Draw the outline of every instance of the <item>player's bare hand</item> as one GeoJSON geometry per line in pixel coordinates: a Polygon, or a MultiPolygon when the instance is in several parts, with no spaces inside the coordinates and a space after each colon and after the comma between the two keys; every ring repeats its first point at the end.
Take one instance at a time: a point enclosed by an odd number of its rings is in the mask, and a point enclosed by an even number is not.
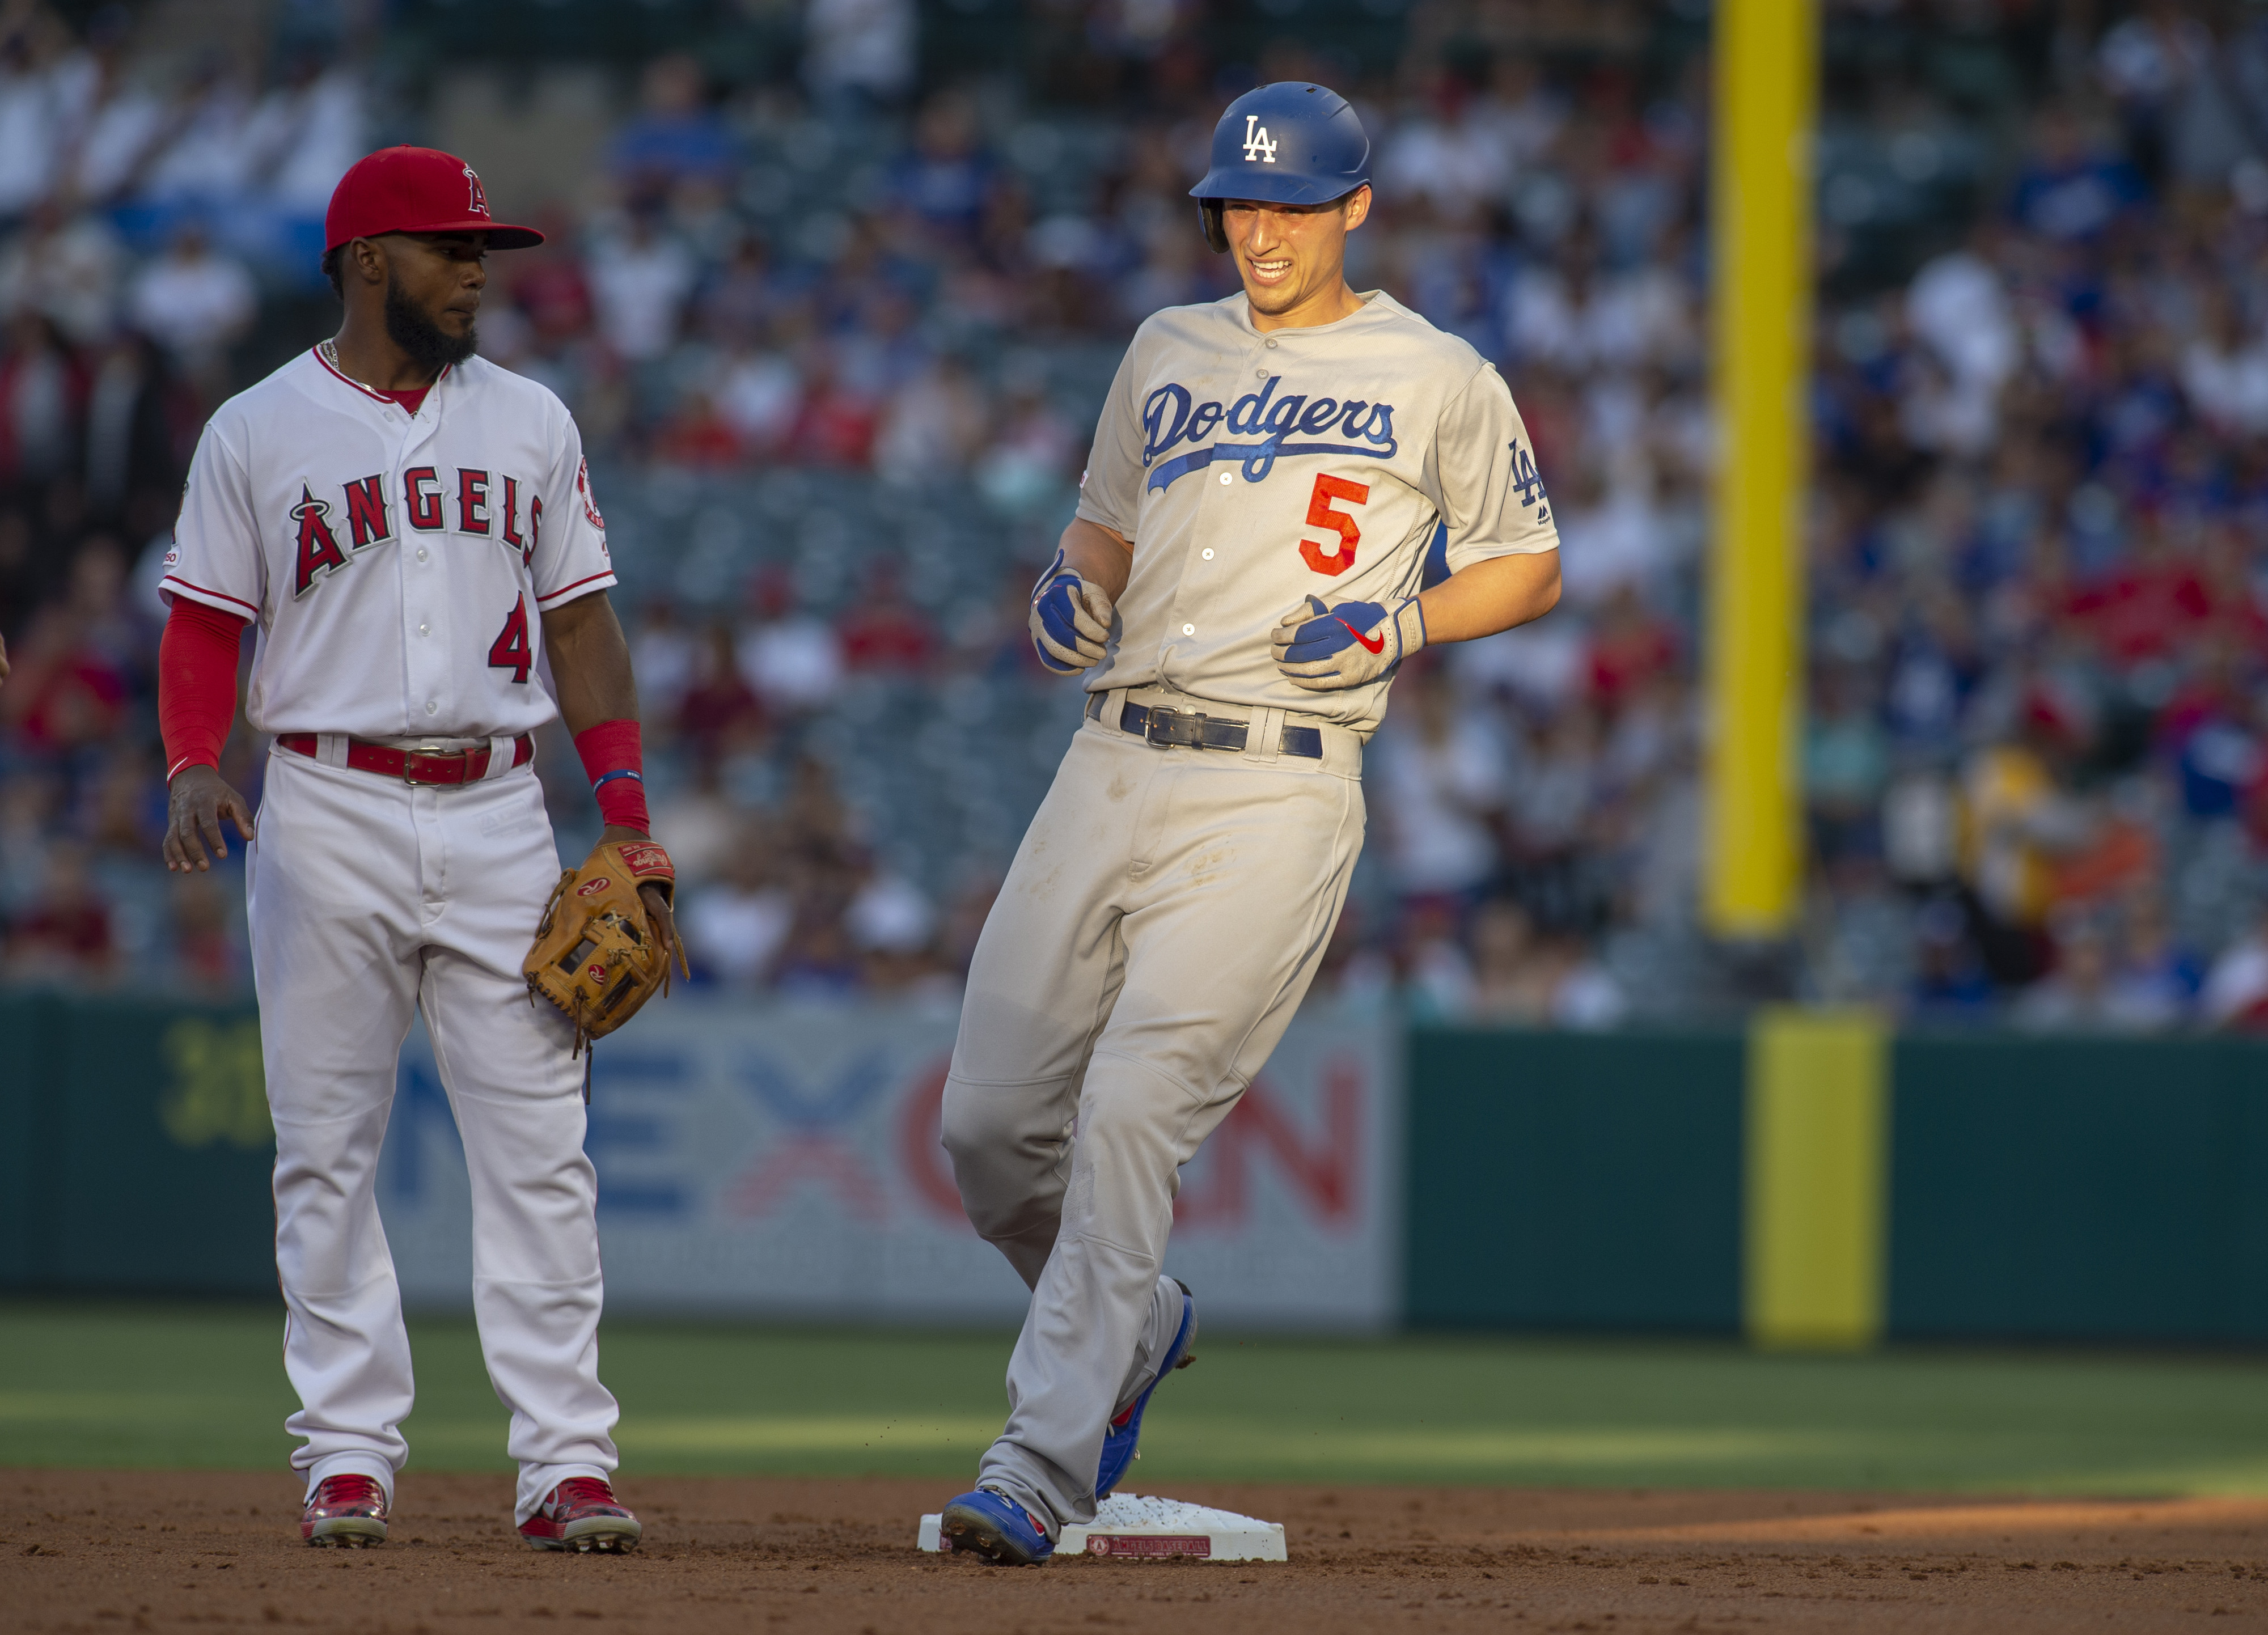
{"type": "Polygon", "coordinates": [[[209,872],[215,858],[225,858],[229,852],[221,825],[224,818],[232,821],[241,837],[249,842],[254,834],[251,807],[241,794],[225,783],[215,767],[201,764],[186,768],[173,779],[169,787],[168,824],[162,851],[169,873],[209,872]]]}
{"type": "Polygon", "coordinates": [[[639,897],[646,909],[665,970],[674,961],[682,960],[674,928],[673,910],[668,898],[657,886],[644,886],[640,888],[639,897]]]}
{"type": "MultiPolygon", "coordinates": [[[[638,896],[645,908],[665,970],[674,961],[682,967],[685,960],[675,932],[671,893],[656,885],[641,885],[638,896]]],[[[651,836],[634,829],[610,824],[602,830],[601,843],[651,843],[651,836]]]]}

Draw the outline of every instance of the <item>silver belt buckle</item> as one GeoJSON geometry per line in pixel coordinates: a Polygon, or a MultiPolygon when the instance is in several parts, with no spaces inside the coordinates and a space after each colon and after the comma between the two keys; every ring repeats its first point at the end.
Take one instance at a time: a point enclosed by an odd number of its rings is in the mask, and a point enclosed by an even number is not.
{"type": "Polygon", "coordinates": [[[409,770],[412,757],[422,755],[454,755],[462,759],[467,777],[456,780],[459,784],[469,780],[469,757],[474,752],[471,748],[450,749],[441,746],[434,745],[403,750],[405,760],[401,779],[407,786],[446,786],[438,780],[423,780],[411,777],[409,770]]]}
{"type": "Polygon", "coordinates": [[[1147,708],[1143,733],[1146,742],[1153,747],[1186,747],[1202,738],[1202,712],[1171,707],[1152,705],[1147,708]],[[1197,738],[1184,739],[1170,735],[1160,736],[1160,724],[1168,718],[1189,718],[1197,726],[1197,738]]]}

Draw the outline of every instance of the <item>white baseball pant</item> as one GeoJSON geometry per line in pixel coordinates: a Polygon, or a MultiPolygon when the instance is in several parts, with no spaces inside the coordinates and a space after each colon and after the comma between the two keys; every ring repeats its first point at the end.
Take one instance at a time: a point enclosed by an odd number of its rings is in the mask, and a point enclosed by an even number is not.
{"type": "MultiPolygon", "coordinates": [[[[1106,1423],[1146,1386],[1180,1320],[1180,1292],[1160,1276],[1180,1170],[1227,1114],[1274,1049],[1304,996],[1339,914],[1365,828],[1358,738],[1326,724],[1322,761],[1277,755],[1282,713],[1170,700],[1253,725],[1245,752],[1158,747],[1093,718],[1082,723],[1014,860],[976,949],[944,1103],[942,1129],[968,1217],[1035,1291],[1009,1368],[1010,1419],[980,1463],[979,1484],[1001,1491],[1057,1529],[1089,1521],[1106,1423]]],[[[1125,695],[1110,693],[1102,714],[1116,723],[1125,695]]],[[[1145,704],[1169,696],[1146,688],[1130,695],[1145,704]]]]}
{"type": "Polygon", "coordinates": [[[343,766],[343,739],[321,737],[319,759],[274,750],[247,861],[249,917],[268,1094],[276,1134],[277,1265],[287,1312],[285,1368],[303,1405],[286,1429],[306,1440],[291,1456],[310,1484],[349,1471],[392,1484],[409,1451],[399,1427],[413,1404],[412,1367],[396,1278],[374,1196],[375,1173],[414,1007],[423,1010],[465,1151],[471,1182],[475,1314],[491,1383],[512,1415],[506,1451],[519,1462],[516,1514],[524,1521],[559,1480],[613,1471],[617,1403],[597,1378],[596,1334],[602,1297],[593,1167],[584,1151],[583,1066],[571,1058],[571,1030],[551,1005],[530,1004],[519,967],[560,869],[539,782],[526,765],[461,786],[416,786],[343,766]]]}

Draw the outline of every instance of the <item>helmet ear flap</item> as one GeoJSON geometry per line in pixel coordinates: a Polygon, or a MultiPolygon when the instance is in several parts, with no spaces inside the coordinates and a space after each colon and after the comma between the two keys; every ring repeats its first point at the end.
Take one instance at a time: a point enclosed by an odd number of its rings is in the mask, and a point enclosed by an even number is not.
{"type": "Polygon", "coordinates": [[[1206,242],[1215,254],[1226,254],[1230,247],[1224,224],[1224,203],[1217,199],[1205,199],[1199,201],[1201,220],[1206,242]]]}

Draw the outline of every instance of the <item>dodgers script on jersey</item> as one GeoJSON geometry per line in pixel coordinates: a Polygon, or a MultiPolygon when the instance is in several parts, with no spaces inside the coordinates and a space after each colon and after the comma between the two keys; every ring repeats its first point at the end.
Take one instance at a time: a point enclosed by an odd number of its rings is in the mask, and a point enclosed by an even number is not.
{"type": "Polygon", "coordinates": [[[1259,331],[1241,291],[1217,303],[1164,309],[1142,324],[1120,368],[1101,416],[1077,514],[1120,533],[1134,549],[1112,644],[1086,681],[1089,692],[1163,683],[1203,699],[1321,716],[1367,734],[1382,718],[1390,678],[1340,692],[1307,692],[1290,683],[1273,664],[1269,631],[1302,599],[1386,601],[1416,593],[1437,525],[1446,522],[1449,571],[1492,557],[1557,549],[1557,528],[1526,431],[1502,377],[1472,349],[1378,291],[1364,295],[1362,310],[1330,325],[1259,331]]]}
{"type": "Polygon", "coordinates": [[[161,590],[254,620],[259,631],[245,715],[258,732],[510,738],[544,725],[556,711],[536,672],[541,612],[614,585],[601,514],[593,499],[576,425],[549,389],[476,357],[445,371],[415,413],[339,373],[312,351],[221,406],[197,446],[161,590]]]}

